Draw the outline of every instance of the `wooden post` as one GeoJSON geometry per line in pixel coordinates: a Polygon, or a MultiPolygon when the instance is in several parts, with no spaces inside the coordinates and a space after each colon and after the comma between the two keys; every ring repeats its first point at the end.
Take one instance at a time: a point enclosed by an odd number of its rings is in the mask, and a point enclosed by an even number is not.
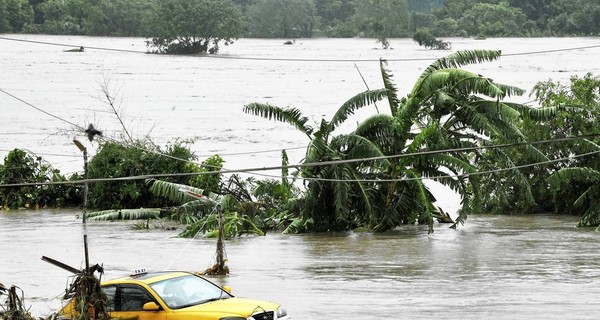
{"type": "Polygon", "coordinates": [[[219,233],[217,241],[217,256],[216,256],[218,271],[221,272],[223,271],[225,267],[224,254],[224,227],[223,222],[222,209],[220,205],[217,205],[217,210],[219,226],[219,233]]]}

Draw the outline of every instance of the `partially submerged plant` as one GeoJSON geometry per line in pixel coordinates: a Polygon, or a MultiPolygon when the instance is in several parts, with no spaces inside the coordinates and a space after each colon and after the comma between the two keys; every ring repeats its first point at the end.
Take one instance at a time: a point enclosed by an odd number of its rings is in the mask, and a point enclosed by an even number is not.
{"type": "Polygon", "coordinates": [[[100,280],[103,273],[103,267],[97,264],[78,273],[66,291],[63,299],[70,299],[71,301],[67,307],[62,311],[73,320],[88,320],[92,319],[99,320],[106,320],[111,319],[108,310],[108,299],[102,290],[100,284],[100,280]],[[97,277],[93,273],[97,272],[101,275],[97,277]]]}
{"type": "Polygon", "coordinates": [[[5,304],[0,304],[0,320],[33,320],[36,319],[32,316],[27,308],[25,308],[24,301],[24,294],[21,288],[13,285],[7,289],[0,282],[0,296],[7,293],[7,299],[5,304]],[[17,288],[20,292],[20,296],[17,292],[17,288]]]}

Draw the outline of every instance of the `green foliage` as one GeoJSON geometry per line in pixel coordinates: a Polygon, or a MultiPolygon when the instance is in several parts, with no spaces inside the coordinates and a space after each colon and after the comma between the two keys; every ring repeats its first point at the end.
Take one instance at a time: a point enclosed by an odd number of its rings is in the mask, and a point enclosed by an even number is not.
{"type": "MultiPolygon", "coordinates": [[[[304,168],[301,173],[304,177],[311,178],[301,203],[303,221],[314,221],[313,227],[315,231],[338,230],[345,229],[355,224],[349,213],[352,209],[351,195],[355,195],[361,199],[356,203],[363,203],[355,210],[364,210],[371,213],[371,200],[368,196],[361,182],[350,182],[346,180],[359,178],[359,172],[351,163],[331,166],[317,166],[304,168]],[[353,194],[350,190],[357,190],[353,194]]],[[[362,140],[357,135],[332,137],[333,131],[358,109],[380,100],[387,96],[387,90],[370,90],[356,95],[341,106],[330,121],[322,120],[317,131],[306,124],[307,120],[297,109],[293,108],[284,109],[266,104],[253,103],[244,107],[245,112],[257,115],[267,119],[273,119],[291,124],[310,138],[305,157],[305,163],[318,163],[327,161],[366,157],[374,154],[381,155],[377,151],[372,149],[372,144],[365,144],[348,154],[343,151],[348,148],[347,141],[362,140]]]]}
{"type": "MultiPolygon", "coordinates": [[[[228,211],[223,213],[224,233],[224,239],[230,239],[243,234],[255,234],[263,237],[265,234],[256,224],[252,217],[233,211],[228,211]]],[[[207,238],[214,238],[218,237],[218,227],[219,223],[217,214],[213,213],[188,226],[179,236],[182,237],[193,237],[201,231],[207,238]]]]}
{"type": "MultiPolygon", "coordinates": [[[[384,88],[360,93],[343,104],[329,121],[322,119],[318,129],[310,127],[298,109],[292,108],[284,109],[265,104],[252,103],[243,108],[245,112],[291,124],[308,136],[309,141],[301,174],[306,180],[306,190],[299,202],[303,213],[289,224],[285,232],[296,232],[308,229],[315,231],[346,230],[361,227],[377,231],[385,231],[403,224],[421,223],[429,225],[431,232],[438,210],[432,203],[436,200],[422,181],[429,177],[436,177],[438,181],[460,194],[464,203],[474,208],[480,203],[479,180],[476,176],[465,178],[469,174],[477,171],[479,153],[450,152],[410,157],[396,157],[401,154],[489,145],[493,141],[516,142],[524,140],[524,136],[515,126],[523,113],[532,119],[542,115],[525,106],[503,102],[504,98],[524,93],[520,88],[497,83],[491,79],[457,68],[464,65],[495,60],[501,55],[499,51],[474,50],[457,52],[434,62],[424,70],[407,97],[399,99],[391,74],[385,67],[385,61],[380,62],[384,88]],[[359,124],[352,133],[334,135],[334,131],[356,110],[387,97],[390,114],[376,114],[359,124]],[[382,159],[366,163],[363,159],[374,157],[382,159]]],[[[524,185],[525,192],[531,194],[526,180],[520,174],[517,181],[524,185]]],[[[533,155],[540,157],[539,151],[530,146],[528,150],[533,155]]],[[[461,223],[467,217],[463,212],[455,223],[461,223]]],[[[505,157],[504,163],[514,166],[510,157],[505,157]]]]}
{"type": "Polygon", "coordinates": [[[40,25],[37,25],[35,30],[41,33],[54,34],[71,34],[75,35],[80,34],[85,34],[84,23],[87,17],[87,13],[86,11],[89,7],[84,4],[86,4],[85,0],[66,0],[62,1],[54,0],[51,0],[40,3],[38,7],[44,22],[40,25]]]}
{"type": "Polygon", "coordinates": [[[27,0],[0,0],[0,33],[14,33],[21,32],[26,25],[33,23],[34,13],[32,8],[27,0]]]}
{"type": "Polygon", "coordinates": [[[355,13],[352,19],[353,23],[356,27],[358,33],[362,34],[366,37],[371,37],[381,40],[394,37],[404,37],[408,36],[409,22],[408,6],[406,0],[367,0],[355,2],[355,13]]]}
{"type": "MultiPolygon", "coordinates": [[[[593,172],[600,169],[600,163],[595,156],[571,158],[571,156],[600,151],[600,139],[593,137],[584,137],[571,141],[557,141],[540,144],[535,146],[545,158],[537,157],[523,148],[510,148],[500,153],[486,153],[480,160],[488,168],[495,168],[503,166],[499,162],[499,157],[510,156],[516,164],[539,162],[548,159],[571,159],[557,162],[520,169],[519,171],[532,188],[530,193],[525,192],[519,179],[523,179],[511,172],[495,174],[481,183],[482,194],[488,194],[484,200],[486,211],[498,213],[525,212],[552,212],[564,214],[583,215],[581,225],[591,225],[594,221],[596,204],[592,201],[581,201],[583,195],[592,195],[594,190],[590,189],[593,172]],[[585,172],[591,175],[587,178],[575,174],[585,172]]],[[[596,120],[600,115],[600,78],[588,74],[583,77],[572,77],[568,86],[551,81],[538,82],[531,93],[536,99],[540,107],[520,120],[516,125],[531,142],[599,134],[600,130],[596,120]]]]}
{"type": "Polygon", "coordinates": [[[220,187],[222,176],[220,172],[223,167],[224,162],[225,162],[223,158],[217,155],[213,155],[202,162],[201,166],[191,163],[186,164],[186,172],[202,173],[202,174],[191,177],[188,184],[193,187],[199,188],[204,190],[204,194],[206,195],[210,192],[215,193],[219,193],[221,189],[220,187]]]}
{"type": "Polygon", "coordinates": [[[311,38],[317,21],[315,4],[315,0],[258,0],[249,6],[246,15],[248,36],[252,37],[271,38],[311,38]]]}
{"type": "Polygon", "coordinates": [[[217,53],[221,42],[228,46],[241,35],[242,14],[231,0],[165,0],[158,2],[154,10],[148,17],[146,22],[154,36],[147,46],[155,52],[162,53],[194,54],[199,53],[217,53]]]}
{"type": "MultiPolygon", "coordinates": [[[[550,8],[553,14],[548,20],[548,24],[547,29],[553,33],[564,35],[598,35],[600,32],[600,4],[598,1],[576,0],[555,0],[550,8]]],[[[542,21],[543,17],[537,21],[542,21]]]]}
{"type": "Polygon", "coordinates": [[[124,220],[157,219],[161,217],[162,209],[150,208],[148,209],[132,209],[110,210],[106,210],[91,212],[87,214],[87,218],[91,221],[107,221],[124,220]]]}
{"type": "Polygon", "coordinates": [[[59,34],[78,34],[116,36],[133,36],[156,37],[148,43],[158,52],[192,52],[204,49],[204,41],[195,44],[182,42],[184,36],[195,36],[200,28],[202,37],[210,33],[216,39],[206,42],[206,50],[219,51],[214,44],[217,39],[234,39],[238,37],[310,37],[314,36],[347,37],[363,36],[375,38],[385,47],[389,45],[389,37],[407,37],[419,28],[428,28],[435,37],[545,36],[598,35],[600,31],[600,5],[599,1],[579,0],[373,0],[366,1],[346,0],[234,0],[170,0],[164,1],[150,0],[0,0],[0,32],[17,32],[59,34]],[[233,28],[238,31],[230,33],[233,28]]]}
{"type": "Polygon", "coordinates": [[[436,39],[429,31],[428,29],[418,29],[413,35],[413,41],[418,42],[419,46],[423,46],[428,49],[443,50],[449,50],[451,46],[450,42],[446,42],[441,40],[436,39]]]}
{"type": "MultiPolygon", "coordinates": [[[[37,208],[49,206],[70,206],[82,204],[81,190],[78,186],[72,185],[33,185],[31,186],[20,186],[0,188],[0,208],[8,209],[25,208],[37,208]]],[[[59,170],[55,170],[45,161],[41,157],[37,157],[20,149],[16,149],[9,152],[4,160],[4,164],[0,165],[0,184],[13,184],[34,183],[55,182],[66,181],[65,177],[61,175],[59,170]]],[[[72,177],[77,179],[77,176],[72,177]]]]}
{"type": "Polygon", "coordinates": [[[468,35],[475,36],[503,37],[510,36],[523,36],[527,34],[525,24],[527,19],[525,15],[520,9],[511,7],[504,3],[496,4],[478,3],[466,10],[458,21],[459,28],[465,30],[468,35]]]}
{"type": "Polygon", "coordinates": [[[352,37],[356,34],[350,21],[355,9],[353,0],[320,0],[315,2],[315,6],[320,23],[319,23],[321,31],[324,35],[331,37],[352,37]]]}
{"type": "MultiPolygon", "coordinates": [[[[148,141],[137,141],[131,146],[110,142],[101,144],[98,151],[88,165],[88,178],[114,178],[166,173],[181,173],[186,171],[186,161],[174,161],[170,156],[185,160],[195,160],[194,156],[184,143],[178,142],[168,145],[165,151],[148,141]],[[168,156],[159,155],[164,153],[168,156]]],[[[170,202],[159,201],[150,193],[149,186],[145,184],[143,180],[131,180],[127,181],[118,181],[100,182],[90,185],[88,207],[99,209],[118,209],[148,207],[157,207],[168,206],[170,202]]],[[[178,177],[169,179],[174,182],[187,182],[187,177],[178,177]]]]}
{"type": "Polygon", "coordinates": [[[155,1],[141,0],[111,0],[109,1],[94,1],[86,10],[86,18],[83,24],[86,34],[98,36],[137,36],[142,35],[146,36],[150,35],[144,23],[144,19],[149,16],[154,9],[155,1]]]}
{"type": "Polygon", "coordinates": [[[565,194],[562,186],[571,187],[576,184],[579,193],[577,198],[573,204],[573,208],[583,212],[582,216],[577,227],[598,226],[600,232],[600,172],[591,168],[579,167],[572,167],[570,168],[565,168],[551,175],[548,180],[555,193],[559,197],[565,194]]]}

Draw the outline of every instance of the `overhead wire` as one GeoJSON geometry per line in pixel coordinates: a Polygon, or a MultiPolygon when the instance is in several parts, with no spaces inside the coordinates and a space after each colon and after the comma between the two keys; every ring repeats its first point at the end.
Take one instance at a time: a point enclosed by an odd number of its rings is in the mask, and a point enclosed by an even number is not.
{"type": "MultiPolygon", "coordinates": [[[[493,145],[464,148],[425,151],[413,153],[357,159],[338,160],[317,162],[265,167],[260,167],[203,172],[160,174],[153,174],[111,178],[105,178],[85,179],[69,181],[29,183],[2,184],[0,187],[11,187],[45,185],[76,184],[102,182],[141,180],[169,177],[194,176],[212,174],[246,173],[258,171],[266,171],[296,168],[314,167],[352,163],[387,159],[428,155],[436,153],[442,153],[471,150],[505,147],[535,144],[574,140],[583,138],[600,136],[600,134],[594,134],[567,138],[514,143],[499,145],[493,145]]],[[[392,182],[418,180],[432,180],[451,177],[466,177],[483,174],[501,172],[534,166],[558,162],[596,154],[600,153],[600,150],[587,153],[555,159],[551,159],[539,162],[485,171],[435,177],[400,178],[396,179],[333,179],[309,177],[301,177],[296,179],[315,181],[335,181],[358,182],[392,182]]]]}
{"type": "MultiPolygon", "coordinates": [[[[12,94],[1,88],[0,87],[0,92],[4,93],[9,96],[43,113],[59,120],[67,123],[80,130],[85,130],[85,128],[72,122],[48,112],[43,109],[36,106],[12,94]]],[[[210,167],[212,166],[200,163],[187,159],[177,157],[167,154],[159,152],[155,150],[147,149],[135,144],[131,144],[132,147],[157,155],[166,157],[174,160],[181,161],[202,166],[203,165],[206,167],[210,167]]],[[[99,139],[106,139],[118,143],[122,142],[118,140],[110,137],[106,137],[98,138],[99,139]]],[[[280,176],[266,175],[267,174],[256,173],[256,175],[270,177],[280,178],[280,176]]]]}
{"type": "MultiPolygon", "coordinates": [[[[213,58],[236,59],[276,61],[323,61],[327,62],[336,61],[342,61],[346,62],[355,61],[378,61],[380,60],[368,59],[287,59],[262,58],[231,56],[210,56],[213,58]]],[[[314,165],[309,163],[304,164],[232,170],[227,169],[216,172],[208,172],[202,174],[227,173],[238,173],[242,172],[249,173],[256,171],[262,171],[291,168],[296,168],[314,165]]],[[[600,45],[593,45],[591,46],[586,46],[567,48],[503,54],[503,56],[513,56],[559,52],[563,51],[582,50],[600,47],[600,45]]],[[[69,124],[80,129],[84,128],[72,122],[48,112],[0,88],[1,92],[47,115],[69,124]]],[[[75,45],[59,43],[0,37],[0,40],[18,41],[32,43],[48,45],[76,47],[80,47],[75,45]]],[[[200,164],[193,161],[176,157],[170,155],[147,149],[135,145],[133,146],[145,151],[177,160],[196,164],[200,164]]],[[[453,149],[426,151],[419,154],[422,155],[445,152],[459,152],[476,149],[470,148],[453,149]]],[[[388,159],[405,156],[415,156],[410,154],[401,154],[403,155],[386,156],[363,159],[355,159],[349,162],[388,159]]],[[[113,51],[135,53],[148,53],[135,50],[126,50],[98,47],[88,47],[87,48],[99,50],[113,51]]],[[[262,153],[286,150],[286,147],[282,149],[224,154],[222,155],[240,155],[262,153]]],[[[521,142],[521,143],[490,146],[480,146],[478,149],[497,147],[502,147],[531,144],[537,143],[536,142],[521,142]]],[[[386,59],[389,61],[403,61],[434,60],[438,58],[401,58],[397,59],[386,59]]],[[[174,175],[166,174],[168,175],[146,175],[130,178],[143,179],[150,177],[165,177],[174,175]]],[[[95,182],[106,181],[103,179],[88,179],[88,181],[84,180],[75,181],[74,183],[95,182]]],[[[320,165],[325,165],[336,164],[331,162],[321,162],[320,165]]],[[[178,175],[193,175],[201,173],[183,173],[178,175]]],[[[569,138],[551,140],[556,142],[567,140],[569,138]]],[[[116,180],[121,180],[129,177],[121,178],[110,178],[116,180]]],[[[288,149],[300,149],[305,147],[294,147],[288,149]]],[[[117,141],[116,139],[105,137],[106,139],[117,141]]],[[[540,141],[538,143],[545,143],[549,141],[540,141]]],[[[13,185],[0,185],[0,186],[15,186],[13,185]]]]}
{"type": "MultiPolygon", "coordinates": [[[[378,62],[380,59],[318,59],[296,58],[283,58],[261,57],[251,57],[235,55],[203,55],[202,58],[241,60],[270,61],[308,62],[378,62]]],[[[600,48],[600,44],[596,45],[582,46],[574,47],[553,49],[521,52],[509,53],[503,53],[502,57],[519,56],[541,54],[591,49],[600,48]]],[[[34,40],[20,39],[0,36],[0,40],[23,42],[37,44],[58,46],[79,48],[82,45],[77,45],[60,43],[34,40]]],[[[110,51],[130,53],[140,53],[147,54],[150,52],[146,51],[111,48],[92,46],[87,46],[84,48],[105,51],[110,51]]],[[[440,59],[440,57],[429,57],[425,58],[388,58],[385,60],[392,62],[399,62],[430,61],[440,59]]]]}

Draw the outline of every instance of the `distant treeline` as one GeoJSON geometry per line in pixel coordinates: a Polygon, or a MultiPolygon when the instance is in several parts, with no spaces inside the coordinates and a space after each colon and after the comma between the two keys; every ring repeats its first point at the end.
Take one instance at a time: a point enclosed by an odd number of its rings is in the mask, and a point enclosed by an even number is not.
{"type": "MultiPolygon", "coordinates": [[[[417,29],[428,29],[434,36],[443,37],[463,36],[470,37],[590,36],[600,35],[600,2],[585,0],[357,0],[124,0],[0,0],[0,33],[29,33],[110,36],[132,36],[155,37],[157,32],[154,21],[158,13],[171,3],[173,7],[192,2],[218,3],[222,6],[229,5],[239,11],[239,24],[243,26],[239,37],[285,38],[336,37],[369,37],[380,38],[411,37],[417,29]]],[[[195,13],[200,17],[214,13],[195,13]]]]}

